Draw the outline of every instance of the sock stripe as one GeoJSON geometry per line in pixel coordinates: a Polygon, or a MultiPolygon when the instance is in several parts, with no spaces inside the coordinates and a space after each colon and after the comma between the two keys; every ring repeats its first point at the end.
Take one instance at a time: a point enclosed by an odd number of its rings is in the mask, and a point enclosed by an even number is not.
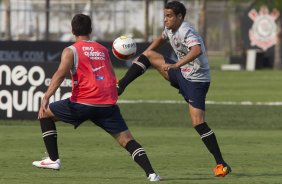
{"type": "Polygon", "coordinates": [[[57,131],[55,130],[52,130],[44,132],[41,134],[43,135],[51,133],[57,133],[57,131]]]}
{"type": "Polygon", "coordinates": [[[211,130],[210,131],[201,135],[201,139],[202,139],[211,135],[215,133],[211,130]]]}
{"type": "Polygon", "coordinates": [[[143,148],[139,148],[135,150],[132,154],[132,155],[133,161],[135,157],[138,153],[143,152],[145,153],[145,150],[143,148]]]}
{"type": "Polygon", "coordinates": [[[144,64],[138,61],[134,61],[133,63],[137,64],[139,66],[143,69],[143,72],[145,72],[147,68],[144,64]]]}
{"type": "Polygon", "coordinates": [[[41,137],[44,137],[42,138],[52,135],[57,135],[57,133],[49,133],[51,134],[47,134],[41,137]]]}
{"type": "Polygon", "coordinates": [[[55,130],[49,130],[51,131],[47,131],[42,134],[42,136],[43,138],[47,136],[53,135],[57,135],[57,131],[55,130]]]}

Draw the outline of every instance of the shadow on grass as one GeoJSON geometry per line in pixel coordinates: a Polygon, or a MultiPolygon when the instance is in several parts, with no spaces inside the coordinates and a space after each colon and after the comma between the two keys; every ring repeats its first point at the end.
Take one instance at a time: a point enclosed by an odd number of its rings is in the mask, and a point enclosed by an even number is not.
{"type": "Polygon", "coordinates": [[[282,173],[232,173],[232,175],[239,178],[248,177],[282,177],[282,173]]]}
{"type": "Polygon", "coordinates": [[[189,177],[190,176],[182,177],[162,177],[161,181],[187,181],[185,180],[190,181],[196,181],[194,180],[201,181],[205,181],[214,180],[214,177],[209,177],[205,174],[193,174],[193,175],[189,177]]]}
{"type": "Polygon", "coordinates": [[[194,180],[201,181],[207,181],[212,179],[206,178],[194,178],[190,177],[192,178],[187,177],[179,178],[176,177],[172,178],[164,178],[160,180],[165,182],[166,181],[190,181],[194,180]]]}

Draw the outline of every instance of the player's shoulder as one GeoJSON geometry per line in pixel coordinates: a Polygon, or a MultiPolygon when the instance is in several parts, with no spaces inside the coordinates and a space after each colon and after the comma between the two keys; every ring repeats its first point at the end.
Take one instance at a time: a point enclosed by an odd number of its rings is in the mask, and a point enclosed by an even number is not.
{"type": "Polygon", "coordinates": [[[73,46],[69,46],[69,47],[64,48],[62,52],[62,55],[73,55],[73,51],[74,52],[73,46]]]}
{"type": "Polygon", "coordinates": [[[181,26],[179,28],[179,32],[181,32],[186,33],[190,31],[194,31],[194,28],[191,24],[191,23],[185,21],[183,22],[182,22],[181,26]]]}

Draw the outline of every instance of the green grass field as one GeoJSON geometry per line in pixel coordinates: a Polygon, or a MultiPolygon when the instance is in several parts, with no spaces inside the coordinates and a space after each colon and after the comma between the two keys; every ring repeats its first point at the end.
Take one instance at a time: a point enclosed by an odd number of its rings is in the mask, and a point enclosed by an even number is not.
{"type": "MultiPolygon", "coordinates": [[[[212,170],[215,164],[213,159],[204,146],[196,132],[191,126],[187,113],[187,105],[183,103],[168,104],[152,103],[137,103],[135,104],[120,104],[121,110],[133,134],[146,150],[156,171],[164,178],[161,183],[172,184],[245,184],[275,183],[280,184],[282,180],[281,148],[282,131],[281,114],[282,106],[252,105],[233,105],[207,104],[206,119],[210,126],[216,134],[223,154],[227,162],[232,166],[233,172],[225,178],[214,178],[212,170]]],[[[0,184],[82,184],[121,184],[130,183],[139,184],[148,183],[143,172],[132,160],[128,153],[124,150],[108,135],[88,121],[75,131],[71,126],[58,122],[59,144],[60,154],[63,166],[60,171],[54,171],[39,169],[32,167],[31,162],[44,156],[44,147],[38,121],[10,121],[0,120],[0,184]]],[[[244,101],[257,102],[282,102],[282,76],[280,71],[232,72],[214,70],[212,74],[212,83],[207,100],[218,102],[240,102],[244,101]]],[[[119,99],[123,100],[167,100],[184,101],[172,87],[153,70],[149,70],[146,74],[134,82],[119,99]]],[[[126,70],[118,69],[116,75],[121,76],[126,70]]]]}

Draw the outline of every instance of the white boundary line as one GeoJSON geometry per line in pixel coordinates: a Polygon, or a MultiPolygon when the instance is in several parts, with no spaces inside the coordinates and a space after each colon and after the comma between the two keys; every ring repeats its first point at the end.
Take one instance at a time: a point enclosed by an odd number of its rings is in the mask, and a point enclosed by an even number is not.
{"type": "MultiPolygon", "coordinates": [[[[239,102],[225,101],[206,101],[206,104],[217,105],[237,105],[254,106],[282,106],[282,102],[259,102],[243,101],[239,102]]],[[[184,104],[188,103],[183,100],[184,101],[166,100],[118,100],[118,103],[121,104],[139,104],[143,103],[152,104],[184,104]]]]}

